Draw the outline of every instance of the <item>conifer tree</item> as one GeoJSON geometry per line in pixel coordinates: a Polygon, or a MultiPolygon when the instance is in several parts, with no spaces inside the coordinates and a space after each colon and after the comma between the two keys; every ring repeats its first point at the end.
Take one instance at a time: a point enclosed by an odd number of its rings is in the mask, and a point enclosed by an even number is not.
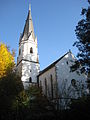
{"type": "MultiPolygon", "coordinates": [[[[77,27],[76,25],[76,29],[75,32],[78,40],[75,42],[73,46],[76,46],[77,47],[79,51],[77,55],[77,56],[79,59],[79,63],[83,66],[81,70],[84,71],[82,70],[86,70],[86,72],[90,72],[90,5],[87,9],[83,8],[81,14],[83,17],[84,18],[79,21],[77,27]]],[[[73,66],[75,67],[79,66],[78,61],[76,66],[73,66]]],[[[88,0],[89,6],[90,4],[90,0],[88,0]]]]}

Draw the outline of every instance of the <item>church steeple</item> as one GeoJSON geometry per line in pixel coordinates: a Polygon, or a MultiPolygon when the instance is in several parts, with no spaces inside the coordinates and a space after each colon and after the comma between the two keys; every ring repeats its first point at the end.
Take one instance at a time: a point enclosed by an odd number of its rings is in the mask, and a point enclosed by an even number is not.
{"type": "Polygon", "coordinates": [[[26,85],[26,83],[37,82],[37,76],[39,73],[40,66],[39,63],[38,54],[37,41],[37,37],[35,37],[33,24],[31,12],[31,5],[29,5],[29,9],[27,18],[25,24],[23,32],[20,37],[19,46],[19,51],[17,63],[17,67],[19,74],[20,72],[21,80],[23,81],[24,85],[25,87],[26,85]]]}
{"type": "Polygon", "coordinates": [[[35,33],[34,33],[34,27],[33,27],[32,15],[31,15],[31,4],[29,5],[29,11],[28,11],[28,15],[25,23],[24,30],[23,30],[23,33],[21,34],[21,36],[20,36],[20,41],[19,41],[19,44],[21,42],[21,39],[24,41],[24,40],[28,39],[29,36],[32,35],[33,39],[35,40],[35,33]],[[22,38],[23,38],[23,39],[22,38]]]}

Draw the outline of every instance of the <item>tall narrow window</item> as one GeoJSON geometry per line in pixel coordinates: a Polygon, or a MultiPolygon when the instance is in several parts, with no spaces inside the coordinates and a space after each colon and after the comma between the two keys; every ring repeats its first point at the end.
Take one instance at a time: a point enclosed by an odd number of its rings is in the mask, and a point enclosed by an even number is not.
{"type": "Polygon", "coordinates": [[[66,62],[67,64],[68,66],[68,61],[66,62]]]}
{"type": "Polygon", "coordinates": [[[76,81],[77,80],[73,79],[71,81],[72,86],[75,87],[76,87],[76,81]]]}
{"type": "Polygon", "coordinates": [[[19,49],[19,56],[21,53],[21,49],[19,49]]]}
{"type": "Polygon", "coordinates": [[[33,48],[31,46],[30,51],[30,53],[33,53],[33,48]]]}
{"type": "Polygon", "coordinates": [[[29,81],[29,83],[32,83],[32,78],[30,76],[29,81]]]}
{"type": "Polygon", "coordinates": [[[47,81],[45,77],[45,94],[47,97],[47,81]]]}
{"type": "Polygon", "coordinates": [[[53,80],[52,75],[50,75],[51,87],[51,96],[53,100],[53,80]]]}
{"type": "Polygon", "coordinates": [[[42,85],[42,83],[40,79],[40,88],[42,85]]]}

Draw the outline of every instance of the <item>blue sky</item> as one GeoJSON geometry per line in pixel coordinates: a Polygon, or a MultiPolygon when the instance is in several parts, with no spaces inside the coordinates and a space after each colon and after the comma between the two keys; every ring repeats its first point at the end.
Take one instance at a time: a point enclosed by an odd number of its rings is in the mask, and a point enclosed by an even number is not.
{"type": "Polygon", "coordinates": [[[18,54],[18,45],[20,34],[23,30],[26,18],[28,13],[29,3],[31,3],[32,12],[32,16],[34,27],[35,34],[37,35],[38,40],[38,44],[39,60],[41,69],[45,68],[47,66],[57,59],[61,56],[63,55],[71,49],[72,53],[76,56],[77,52],[77,48],[72,46],[76,38],[74,30],[75,30],[75,26],[76,26],[78,22],[82,17],[80,16],[81,10],[83,7],[87,7],[88,5],[87,0],[0,0],[0,41],[1,41],[8,45],[12,49],[16,49],[16,55],[15,62],[18,54]]]}

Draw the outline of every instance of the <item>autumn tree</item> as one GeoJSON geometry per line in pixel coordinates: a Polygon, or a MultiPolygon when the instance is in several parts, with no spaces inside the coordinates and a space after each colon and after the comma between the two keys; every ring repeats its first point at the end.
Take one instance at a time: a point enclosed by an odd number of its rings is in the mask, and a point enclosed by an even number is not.
{"type": "Polygon", "coordinates": [[[15,112],[15,108],[14,110],[13,108],[15,102],[16,104],[17,98],[17,97],[23,90],[23,85],[20,77],[15,73],[14,68],[15,65],[14,60],[14,52],[11,53],[9,49],[5,44],[1,43],[0,44],[0,118],[1,120],[4,119],[2,120],[6,119],[4,120],[9,119],[13,119],[12,117],[14,116],[12,115],[13,109],[15,112]]]}
{"type": "Polygon", "coordinates": [[[0,78],[6,75],[7,73],[7,69],[9,73],[10,72],[14,66],[14,58],[12,54],[10,52],[8,48],[5,44],[1,43],[0,44],[0,78]]]}

